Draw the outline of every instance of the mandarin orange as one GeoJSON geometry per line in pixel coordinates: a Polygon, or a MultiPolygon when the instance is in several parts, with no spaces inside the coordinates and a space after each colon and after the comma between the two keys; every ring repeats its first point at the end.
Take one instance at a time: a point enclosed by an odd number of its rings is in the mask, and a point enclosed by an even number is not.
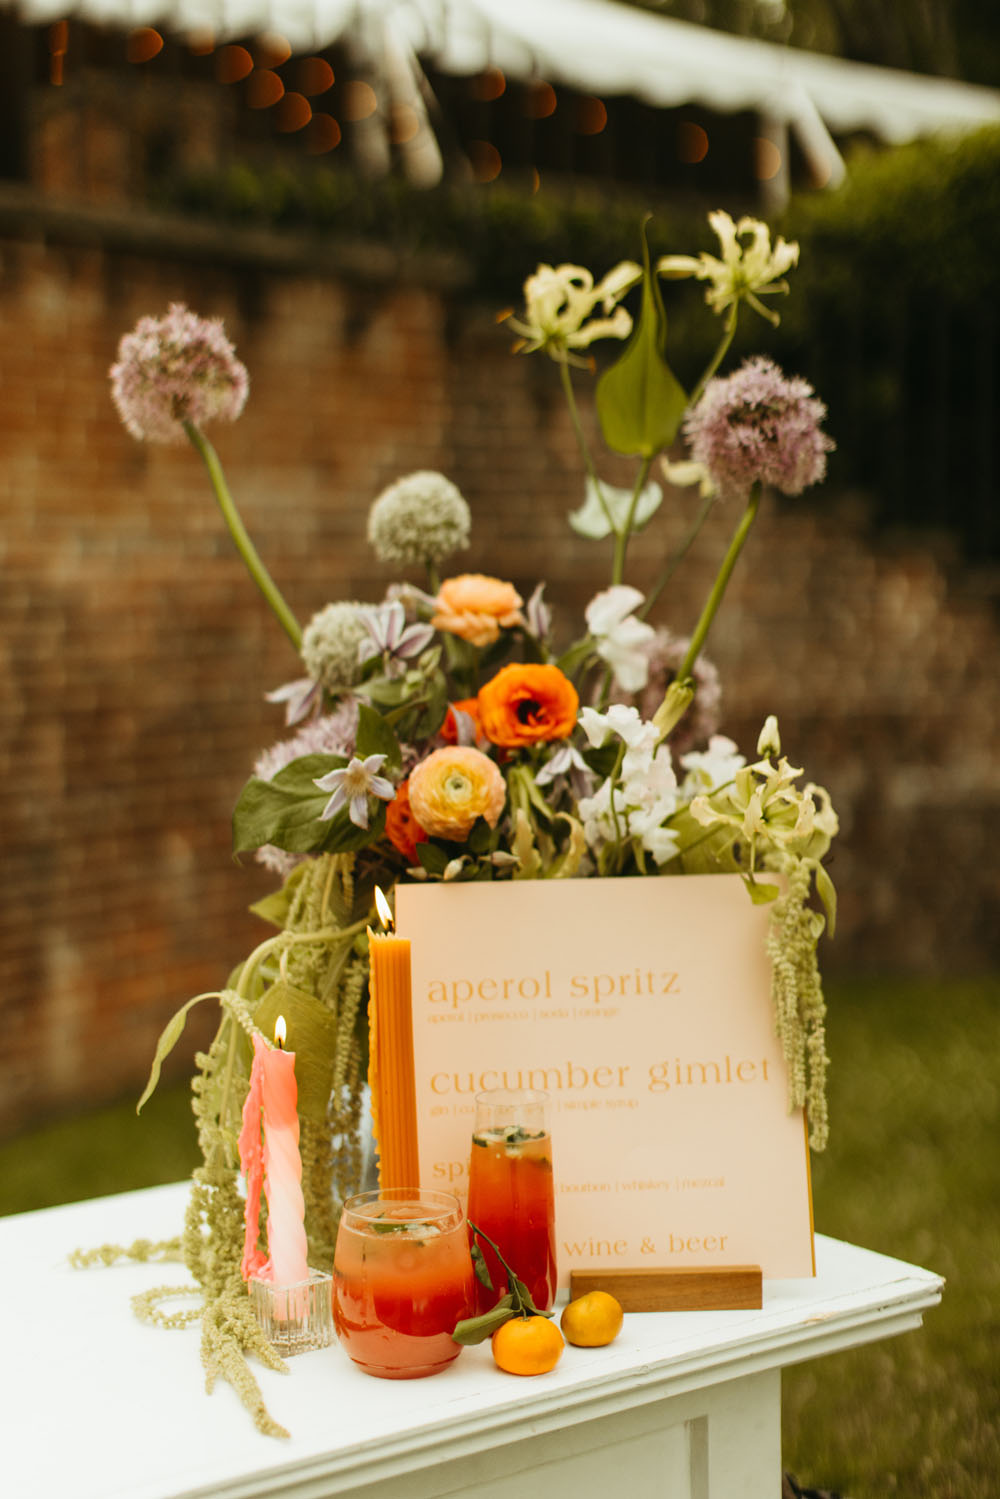
{"type": "Polygon", "coordinates": [[[557,1326],[543,1315],[525,1317],[517,1316],[502,1324],[492,1336],[491,1345],[494,1360],[499,1368],[514,1375],[529,1376],[544,1373],[553,1369],[564,1352],[564,1339],[557,1326]]]}

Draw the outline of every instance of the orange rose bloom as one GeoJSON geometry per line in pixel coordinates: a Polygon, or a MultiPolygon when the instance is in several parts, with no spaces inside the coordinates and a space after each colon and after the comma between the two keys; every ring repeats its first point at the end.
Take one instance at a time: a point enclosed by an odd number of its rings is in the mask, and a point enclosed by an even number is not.
{"type": "Polygon", "coordinates": [[[523,600],[511,584],[494,577],[478,574],[463,574],[443,581],[437,596],[431,623],[435,628],[456,635],[478,647],[488,646],[498,638],[500,627],[508,628],[525,623],[520,611],[523,600]]]}
{"type": "Polygon", "coordinates": [[[439,732],[441,737],[449,744],[458,744],[458,728],[454,710],[465,713],[472,719],[477,740],[482,732],[477,698],[469,698],[449,704],[448,711],[439,732]]]}
{"type": "Polygon", "coordinates": [[[492,743],[510,748],[568,737],[576,723],[579,701],[576,689],[562,671],[554,665],[534,664],[512,664],[505,667],[482,688],[478,695],[479,712],[484,733],[492,743]]]}
{"type": "Polygon", "coordinates": [[[416,766],[409,778],[410,807],[421,826],[429,835],[455,841],[464,840],[480,815],[492,827],[496,826],[506,799],[506,784],[496,763],[476,748],[455,745],[435,750],[416,766]]]}
{"type": "Polygon", "coordinates": [[[414,815],[410,803],[408,791],[409,781],[405,780],[397,787],[394,799],[387,804],[385,831],[390,841],[410,866],[417,862],[416,845],[422,841],[426,841],[428,834],[421,826],[414,815]]]}

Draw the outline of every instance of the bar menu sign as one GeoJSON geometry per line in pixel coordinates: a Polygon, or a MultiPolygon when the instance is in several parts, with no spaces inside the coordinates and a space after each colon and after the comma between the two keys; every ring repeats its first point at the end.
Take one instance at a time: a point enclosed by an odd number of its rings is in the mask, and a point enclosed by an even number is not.
{"type": "Polygon", "coordinates": [[[809,1163],[803,1115],[787,1110],[787,1073],[773,1025],[766,940],[770,908],[753,906],[739,876],[706,876],[396,885],[397,931],[412,942],[414,1056],[421,1185],[452,1190],[465,1202],[475,1093],[493,1087],[540,1087],[550,1093],[560,1285],[573,1269],[683,1268],[757,1264],[769,1278],[811,1276],[814,1269],[809,1163]]]}

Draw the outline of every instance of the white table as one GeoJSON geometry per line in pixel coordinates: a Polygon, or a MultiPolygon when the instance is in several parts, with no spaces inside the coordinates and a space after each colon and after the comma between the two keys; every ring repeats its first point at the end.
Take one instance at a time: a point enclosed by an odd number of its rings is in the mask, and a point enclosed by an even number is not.
{"type": "Polygon", "coordinates": [[[817,1279],[765,1283],[763,1310],[629,1315],[615,1344],[598,1350],[568,1348],[554,1373],[527,1380],[495,1369],[487,1345],[465,1350],[446,1373],[408,1382],[377,1381],[356,1370],[336,1346],[294,1358],[286,1376],[254,1366],[272,1415],[291,1431],[290,1441],[261,1436],[228,1384],[204,1394],[197,1328],[170,1332],[138,1323],[128,1305],[131,1294],[158,1284],[185,1280],[183,1266],[129,1264],[76,1272],[65,1261],[72,1248],[173,1235],[183,1222],[186,1183],[0,1219],[0,1246],[6,1291],[2,1363],[3,1491],[14,1499],[243,1499],[270,1494],[292,1499],[351,1494],[366,1499],[434,1499],[468,1494],[480,1499],[570,1499],[627,1494],[629,1499],[776,1499],[780,1492],[780,1370],[785,1365],[917,1328],[943,1291],[938,1275],[819,1235],[817,1279]]]}

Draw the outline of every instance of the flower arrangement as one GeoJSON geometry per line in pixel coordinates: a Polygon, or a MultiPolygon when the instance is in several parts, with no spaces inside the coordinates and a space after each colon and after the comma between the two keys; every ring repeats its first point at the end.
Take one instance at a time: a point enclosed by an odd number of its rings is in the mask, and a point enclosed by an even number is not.
{"type": "MultiPolygon", "coordinates": [[[[823,861],[838,826],[829,796],[783,758],[776,720],[768,716],[751,760],[718,730],[719,676],[702,651],[737,559],[768,488],[794,496],[822,478],[831,441],[821,430],[825,410],[808,385],[760,357],[720,376],[743,308],[778,321],[762,298],[784,293],[799,247],[772,238],[763,222],[710,214],[721,254],[667,257],[623,262],[598,281],[582,266],[540,266],[524,283],[524,311],[507,317],[519,353],[543,353],[556,367],[579,444],[585,494],[569,521],[578,534],[612,544],[610,582],[586,607],[582,633],[560,642],[541,582],[526,600],[508,580],[442,568],[470,542],[470,508],[454,484],[440,473],[416,472],[399,479],[372,502],[367,537],[380,560],[421,571],[376,602],[332,601],[300,629],[242,525],[204,424],[241,415],[249,380],[220,326],[176,305],[123,338],[111,375],[114,400],[130,433],[154,442],[190,441],[202,456],[234,542],[301,659],[302,674],[268,695],[285,711],[286,735],[261,757],[235,804],[234,849],[253,853],[283,880],[282,889],[256,908],[278,927],[219,994],[225,1017],[194,1087],[205,1160],[182,1249],[196,1278],[205,1287],[206,1232],[231,1238],[236,1204],[233,1141],[247,1069],[247,1038],[265,1031],[279,1007],[304,1036],[313,1067],[302,1097],[304,1178],[311,1245],[332,1246],[336,1200],[356,1179],[357,1127],[364,1044],[365,927],[372,889],[402,880],[467,881],[737,873],[755,902],[769,903],[775,1021],[789,1069],[791,1106],[807,1107],[812,1147],[826,1144],[824,1005],[816,954],[820,934],[835,921],[835,891],[823,861]],[[716,503],[737,510],[730,542],[700,615],[683,635],[649,622],[659,595],[716,503]],[[660,277],[704,281],[705,301],[723,323],[716,352],[692,392],[685,392],[670,367],[660,277]],[[664,501],[654,464],[673,485],[698,485],[700,506],[689,536],[646,596],[626,580],[628,545],[664,501]],[[603,481],[578,414],[573,368],[591,372],[590,346],[609,339],[625,345],[597,379],[595,398],[602,436],[610,451],[636,459],[635,483],[625,490],[603,481]],[[682,437],[690,451],[682,462],[668,456],[682,437]],[[635,318],[622,303],[634,289],[640,302],[635,318]]],[[[254,1344],[238,1302],[231,1243],[224,1277],[214,1257],[203,1351],[209,1373],[232,1377],[233,1347],[254,1344]]],[[[183,1010],[161,1037],[150,1084],[183,1025],[183,1010]]]]}

